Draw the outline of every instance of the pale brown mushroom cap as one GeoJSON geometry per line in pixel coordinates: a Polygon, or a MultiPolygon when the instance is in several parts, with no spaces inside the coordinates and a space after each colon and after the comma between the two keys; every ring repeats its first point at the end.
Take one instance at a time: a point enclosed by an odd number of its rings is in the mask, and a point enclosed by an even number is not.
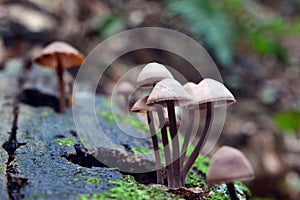
{"type": "Polygon", "coordinates": [[[194,92],[197,86],[198,85],[192,82],[187,82],[189,83],[184,84],[183,87],[191,96],[195,96],[194,92]]]}
{"type": "Polygon", "coordinates": [[[254,178],[254,173],[251,165],[249,161],[242,152],[234,148],[227,146],[222,146],[212,157],[207,176],[207,182],[210,184],[214,184],[224,182],[231,182],[235,180],[249,180],[254,178]]]}
{"type": "Polygon", "coordinates": [[[34,59],[34,63],[35,62],[41,65],[53,68],[57,68],[57,55],[59,55],[60,56],[63,67],[65,69],[71,68],[76,66],[80,66],[84,60],[85,57],[78,51],[75,48],[68,44],[64,42],[59,41],[55,41],[46,46],[38,57],[34,59]]]}
{"type": "Polygon", "coordinates": [[[139,74],[137,78],[137,83],[138,87],[153,87],[153,85],[162,80],[166,78],[174,78],[173,76],[164,65],[154,62],[147,64],[139,74]]]}
{"type": "Polygon", "coordinates": [[[130,111],[133,112],[146,114],[147,111],[153,111],[156,109],[153,107],[149,106],[146,104],[148,97],[149,96],[146,96],[142,98],[136,101],[136,102],[132,107],[130,111]]]}
{"type": "Polygon", "coordinates": [[[132,93],[134,90],[135,89],[133,85],[130,83],[126,81],[123,82],[122,82],[117,86],[117,90],[118,94],[128,95],[132,93]]]}
{"type": "Polygon", "coordinates": [[[188,94],[179,82],[174,79],[168,78],[164,79],[156,84],[151,93],[147,101],[147,105],[161,104],[164,105],[166,101],[174,101],[175,105],[179,105],[188,101],[192,101],[192,96],[188,94]]]}
{"type": "MultiPolygon", "coordinates": [[[[189,108],[198,108],[200,104],[204,104],[209,102],[213,102],[215,107],[218,107],[231,104],[237,101],[235,99],[232,94],[223,84],[219,82],[209,78],[205,78],[196,86],[198,87],[194,87],[194,101],[190,103],[188,103],[189,108]]],[[[203,108],[205,107],[204,105],[203,108]]]]}

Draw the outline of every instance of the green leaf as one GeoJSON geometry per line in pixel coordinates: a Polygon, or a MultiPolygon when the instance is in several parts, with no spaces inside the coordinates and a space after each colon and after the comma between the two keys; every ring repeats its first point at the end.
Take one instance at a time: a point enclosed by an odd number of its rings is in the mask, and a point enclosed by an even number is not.
{"type": "Polygon", "coordinates": [[[277,113],[273,118],[274,121],[278,128],[282,131],[297,133],[300,129],[300,112],[293,110],[289,110],[291,111],[285,111],[277,113]]]}
{"type": "Polygon", "coordinates": [[[234,28],[229,17],[218,5],[213,3],[209,0],[188,0],[190,1],[182,0],[173,0],[168,2],[168,9],[173,13],[180,16],[188,25],[189,29],[196,35],[202,38],[207,47],[213,50],[216,57],[223,66],[230,66],[233,61],[233,57],[234,33],[234,28]]]}
{"type": "Polygon", "coordinates": [[[121,15],[115,13],[111,13],[105,17],[98,25],[96,29],[99,34],[102,38],[106,38],[111,36],[115,34],[120,32],[125,29],[125,21],[121,15]]]}

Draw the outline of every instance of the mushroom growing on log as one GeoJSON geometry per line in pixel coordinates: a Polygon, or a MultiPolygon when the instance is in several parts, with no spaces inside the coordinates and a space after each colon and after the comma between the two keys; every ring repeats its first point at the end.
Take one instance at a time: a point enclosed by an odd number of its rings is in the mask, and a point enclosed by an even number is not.
{"type": "Polygon", "coordinates": [[[147,105],[146,104],[148,97],[148,96],[145,97],[140,99],[132,106],[131,111],[131,112],[142,113],[147,115],[147,120],[151,136],[151,140],[152,140],[154,154],[155,158],[157,175],[157,183],[159,184],[163,184],[162,165],[161,161],[159,148],[157,135],[156,134],[154,125],[153,114],[151,111],[155,110],[155,108],[147,105]]]}
{"type": "Polygon", "coordinates": [[[206,116],[204,128],[201,135],[199,140],[196,145],[192,153],[183,166],[181,171],[182,175],[182,182],[184,182],[187,175],[189,171],[192,167],[200,152],[204,144],[206,139],[209,132],[210,127],[212,123],[214,107],[218,107],[227,105],[236,102],[235,98],[227,88],[223,84],[219,82],[209,78],[205,78],[195,87],[193,89],[193,101],[187,103],[188,109],[206,109],[206,116]]]}
{"type": "Polygon", "coordinates": [[[65,94],[63,77],[63,73],[65,69],[68,69],[73,67],[80,66],[84,60],[85,57],[75,49],[75,48],[64,42],[58,41],[51,43],[43,49],[41,53],[38,57],[34,59],[34,63],[35,62],[43,66],[53,68],[56,70],[58,81],[59,88],[60,104],[60,113],[64,113],[65,111],[65,94]]]}
{"type": "Polygon", "coordinates": [[[222,146],[212,157],[211,162],[209,166],[207,177],[207,182],[210,184],[216,184],[220,183],[225,182],[227,186],[229,194],[232,200],[239,200],[236,194],[234,187],[233,181],[242,180],[250,180],[254,178],[254,173],[251,165],[249,161],[243,153],[237,149],[227,146],[222,146]]]}
{"type": "MultiPolygon", "coordinates": [[[[149,63],[142,69],[137,78],[137,83],[138,87],[143,88],[153,88],[157,83],[158,82],[166,78],[170,78],[173,79],[173,76],[164,65],[154,62],[150,63],[149,63]]],[[[171,163],[171,156],[168,138],[167,128],[166,128],[163,108],[160,106],[156,106],[155,105],[159,120],[159,126],[161,130],[162,135],[163,149],[165,158],[168,183],[168,184],[172,184],[173,171],[171,163]]]]}
{"type": "Polygon", "coordinates": [[[187,93],[179,82],[173,79],[167,78],[157,83],[153,89],[147,101],[147,105],[152,105],[159,104],[163,106],[167,107],[169,123],[170,123],[170,133],[172,140],[172,146],[173,176],[173,183],[169,183],[171,188],[178,188],[182,186],[181,182],[180,167],[180,152],[177,126],[176,121],[176,116],[174,107],[184,102],[191,101],[192,97],[187,93]]]}

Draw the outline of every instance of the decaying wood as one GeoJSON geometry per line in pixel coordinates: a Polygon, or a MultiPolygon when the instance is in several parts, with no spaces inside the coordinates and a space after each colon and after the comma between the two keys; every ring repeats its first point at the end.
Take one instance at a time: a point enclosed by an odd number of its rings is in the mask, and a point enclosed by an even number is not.
{"type": "MultiPolygon", "coordinates": [[[[59,95],[58,90],[57,78],[54,70],[46,68],[41,67],[34,64],[31,69],[24,74],[22,88],[22,93],[20,98],[22,102],[34,106],[46,106],[51,107],[57,111],[59,110],[59,103],[58,99],[59,95]]],[[[66,71],[64,72],[65,92],[66,102],[68,106],[71,97],[71,93],[72,89],[71,87],[74,81],[72,76],[66,71]]]]}
{"type": "MultiPolygon", "coordinates": [[[[89,147],[89,143],[82,133],[78,133],[75,125],[71,108],[67,109],[65,114],[60,114],[54,111],[58,108],[57,80],[54,73],[35,66],[24,75],[21,63],[14,63],[10,67],[6,66],[4,70],[0,72],[0,105],[1,119],[0,124],[1,132],[0,137],[3,142],[3,147],[16,147],[7,153],[4,149],[0,150],[1,159],[0,184],[0,191],[1,199],[8,199],[8,195],[13,199],[33,199],[37,198],[50,199],[76,199],[82,194],[106,192],[112,186],[108,183],[123,177],[117,169],[126,166],[129,170],[124,174],[132,174],[138,179],[153,182],[155,177],[155,172],[148,172],[156,165],[151,161],[143,159],[130,153],[130,148],[150,147],[151,143],[147,138],[141,139],[133,137],[125,133],[115,123],[107,122],[105,118],[97,113],[97,118],[103,131],[99,132],[95,124],[91,124],[90,115],[84,115],[82,119],[86,125],[85,129],[96,143],[96,148],[89,147]],[[14,142],[12,146],[12,132],[14,132],[14,142]],[[107,140],[114,145],[108,147],[107,140]],[[145,172],[140,174],[134,174],[138,171],[145,172]],[[35,92],[34,96],[28,91],[35,92]],[[19,98],[23,102],[18,102],[19,98]],[[108,139],[103,140],[103,136],[108,139]],[[94,182],[90,180],[99,180],[94,182]],[[9,163],[6,161],[10,158],[9,163]]],[[[96,96],[95,107],[96,111],[109,112],[109,108],[105,105],[106,97],[96,96]]],[[[130,127],[130,132],[136,132],[135,127],[130,127]]],[[[82,113],[86,113],[82,104],[82,113]]]]}
{"type": "Polygon", "coordinates": [[[14,114],[13,112],[17,95],[19,91],[19,82],[18,84],[19,76],[22,71],[22,67],[19,62],[15,61],[16,62],[9,62],[6,64],[6,68],[0,71],[0,126],[1,133],[0,131],[0,137],[1,143],[3,148],[0,148],[0,196],[2,200],[8,199],[8,187],[9,185],[7,181],[6,173],[8,161],[8,156],[4,148],[10,148],[7,146],[9,139],[13,139],[11,134],[13,126],[14,114]]]}

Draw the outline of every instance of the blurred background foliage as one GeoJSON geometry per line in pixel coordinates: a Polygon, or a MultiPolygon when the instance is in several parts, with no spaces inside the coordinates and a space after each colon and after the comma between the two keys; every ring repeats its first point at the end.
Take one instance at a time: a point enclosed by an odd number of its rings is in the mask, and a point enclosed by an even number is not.
{"type": "MultiPolygon", "coordinates": [[[[248,156],[254,166],[256,174],[256,179],[248,183],[254,196],[265,197],[269,199],[289,199],[298,200],[300,195],[300,52],[300,0],[144,0],[58,0],[54,1],[34,0],[0,0],[0,64],[11,58],[22,58],[26,63],[49,42],[56,40],[63,40],[73,45],[86,55],[98,44],[107,38],[119,32],[133,28],[152,26],[164,27],[179,31],[188,35],[195,39],[204,46],[219,68],[225,84],[236,96],[238,103],[229,107],[225,126],[217,147],[226,144],[239,148],[248,156]]],[[[120,76],[134,66],[154,61],[177,67],[188,67],[188,63],[182,59],[164,52],[151,50],[134,51],[123,56],[112,64],[111,69],[107,71],[98,92],[109,94],[120,76]]],[[[193,71],[187,71],[185,75],[193,77],[193,71]]],[[[200,80],[190,78],[195,82],[200,80]]]]}
{"type": "Polygon", "coordinates": [[[274,55],[279,60],[283,62],[287,61],[285,50],[281,43],[282,36],[285,34],[299,34],[299,18],[290,23],[277,13],[268,13],[256,2],[252,0],[195,0],[186,1],[184,0],[170,0],[166,2],[168,8],[175,16],[178,15],[187,23],[191,32],[202,38],[204,43],[207,48],[213,49],[216,58],[223,66],[228,67],[233,66],[234,54],[235,46],[237,43],[244,42],[252,48],[257,54],[264,55],[274,55]]]}

